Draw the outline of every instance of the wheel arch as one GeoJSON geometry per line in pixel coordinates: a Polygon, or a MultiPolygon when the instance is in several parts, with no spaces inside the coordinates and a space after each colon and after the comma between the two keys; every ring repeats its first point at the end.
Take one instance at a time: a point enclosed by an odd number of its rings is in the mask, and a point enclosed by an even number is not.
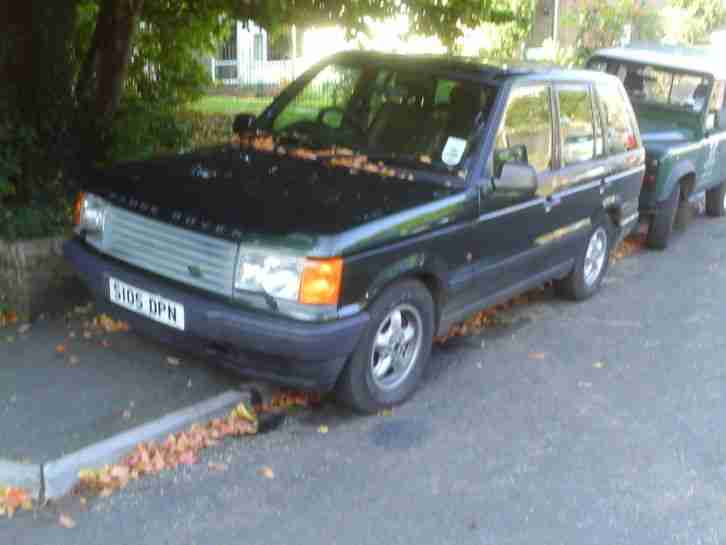
{"type": "Polygon", "coordinates": [[[684,200],[688,198],[688,194],[692,191],[695,185],[696,177],[696,167],[690,159],[685,159],[678,162],[671,171],[666,181],[663,185],[657,196],[657,201],[660,202],[667,200],[672,193],[677,184],[681,184],[681,199],[684,200]]]}

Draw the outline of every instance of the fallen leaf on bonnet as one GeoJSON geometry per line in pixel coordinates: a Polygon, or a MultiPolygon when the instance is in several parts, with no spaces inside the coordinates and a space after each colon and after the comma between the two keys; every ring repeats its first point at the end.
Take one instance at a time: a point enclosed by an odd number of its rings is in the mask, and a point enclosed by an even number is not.
{"type": "Polygon", "coordinates": [[[66,514],[61,514],[59,517],[58,522],[61,526],[67,529],[71,529],[75,527],[76,523],[74,519],[68,515],[66,514]]]}
{"type": "Polygon", "coordinates": [[[258,470],[258,474],[265,478],[270,479],[274,479],[275,475],[273,469],[268,466],[264,466],[258,470]]]}
{"type": "Polygon", "coordinates": [[[178,461],[181,464],[188,465],[192,465],[196,463],[197,459],[193,451],[189,450],[184,452],[179,456],[178,461]]]}

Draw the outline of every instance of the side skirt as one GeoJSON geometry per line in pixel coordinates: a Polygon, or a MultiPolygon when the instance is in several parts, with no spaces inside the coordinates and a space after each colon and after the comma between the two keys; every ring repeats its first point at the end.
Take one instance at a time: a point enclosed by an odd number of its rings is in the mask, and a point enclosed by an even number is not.
{"type": "Polygon", "coordinates": [[[523,292],[543,284],[549,280],[561,278],[567,275],[571,271],[574,266],[574,257],[557,266],[544,271],[518,283],[480,299],[450,313],[444,313],[441,318],[437,332],[437,336],[446,334],[452,325],[483,309],[505,301],[523,292]]]}

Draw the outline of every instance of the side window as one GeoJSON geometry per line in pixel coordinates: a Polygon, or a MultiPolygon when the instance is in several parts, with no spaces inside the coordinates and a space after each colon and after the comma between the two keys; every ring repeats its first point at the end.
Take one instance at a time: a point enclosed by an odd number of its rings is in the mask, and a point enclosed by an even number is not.
{"type": "Polygon", "coordinates": [[[527,163],[534,167],[537,172],[549,171],[552,167],[552,119],[550,90],[548,86],[538,85],[516,88],[512,90],[502,123],[497,133],[494,154],[494,175],[499,176],[503,163],[513,161],[527,163]]]}
{"type": "Polygon", "coordinates": [[[598,84],[597,89],[601,111],[601,116],[605,126],[606,138],[606,151],[609,155],[621,153],[637,148],[637,142],[632,118],[628,110],[625,97],[616,84],[598,84]]]}
{"type": "Polygon", "coordinates": [[[595,159],[595,131],[592,101],[588,85],[564,85],[556,87],[559,107],[559,115],[560,137],[562,152],[562,166],[567,166],[595,159]]]}

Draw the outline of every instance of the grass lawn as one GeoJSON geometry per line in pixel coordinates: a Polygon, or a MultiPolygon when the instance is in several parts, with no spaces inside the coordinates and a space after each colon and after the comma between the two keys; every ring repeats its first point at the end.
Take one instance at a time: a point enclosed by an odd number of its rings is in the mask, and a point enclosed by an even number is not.
{"type": "Polygon", "coordinates": [[[219,114],[232,116],[239,113],[246,113],[259,114],[272,100],[272,98],[239,97],[229,96],[213,96],[209,95],[202,98],[190,106],[190,110],[208,114],[219,114]]]}

